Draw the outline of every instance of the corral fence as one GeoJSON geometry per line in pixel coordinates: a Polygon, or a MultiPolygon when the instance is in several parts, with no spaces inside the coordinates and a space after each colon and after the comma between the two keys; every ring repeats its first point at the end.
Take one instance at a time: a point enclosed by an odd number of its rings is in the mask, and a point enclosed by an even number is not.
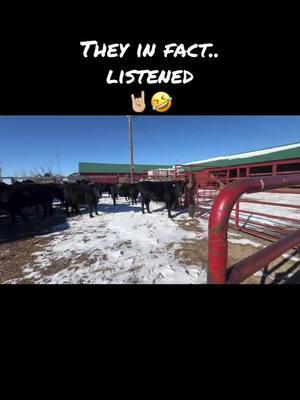
{"type": "MultiPolygon", "coordinates": [[[[297,228],[300,228],[300,220],[295,217],[295,211],[300,209],[299,199],[300,199],[300,189],[286,188],[283,190],[270,190],[263,195],[243,195],[237,200],[230,216],[229,226],[233,229],[254,235],[270,241],[275,241],[289,233],[297,228]]],[[[210,215],[213,203],[218,195],[227,185],[216,187],[209,185],[200,178],[196,176],[196,182],[197,186],[196,193],[196,215],[204,219],[208,220],[210,215]]],[[[249,178],[238,178],[232,182],[242,182],[249,178]]],[[[296,175],[288,175],[292,177],[296,175]]],[[[262,177],[258,179],[266,179],[262,177]]]]}
{"type": "MultiPolygon", "coordinates": [[[[300,183],[293,185],[289,184],[288,187],[269,190],[262,194],[244,195],[238,199],[230,215],[229,223],[229,227],[235,230],[244,232],[269,241],[276,241],[292,232],[296,229],[300,229],[300,221],[297,215],[298,212],[300,217],[300,183]]],[[[185,166],[185,172],[181,171],[182,165],[177,165],[175,171],[177,172],[176,177],[184,176],[188,179],[193,175],[195,186],[194,192],[195,212],[195,216],[208,221],[210,216],[213,203],[217,196],[225,187],[233,182],[242,181],[250,178],[238,177],[231,177],[229,173],[226,173],[207,170],[201,171],[194,171],[192,166],[185,166]]],[[[267,177],[262,175],[255,177],[262,179],[267,177]]],[[[293,173],[287,175],[292,177],[299,174],[293,173]]],[[[186,205],[190,200],[186,197],[186,205]]],[[[275,176],[288,176],[280,174],[275,176]]]]}
{"type": "Polygon", "coordinates": [[[240,283],[252,275],[266,266],[285,252],[300,245],[300,231],[299,226],[280,239],[249,257],[228,268],[227,267],[228,239],[227,235],[232,211],[243,194],[250,193],[255,193],[284,188],[300,184],[300,174],[277,176],[254,178],[247,178],[236,180],[225,187],[220,191],[214,200],[209,219],[208,258],[208,283],[240,283]]]}

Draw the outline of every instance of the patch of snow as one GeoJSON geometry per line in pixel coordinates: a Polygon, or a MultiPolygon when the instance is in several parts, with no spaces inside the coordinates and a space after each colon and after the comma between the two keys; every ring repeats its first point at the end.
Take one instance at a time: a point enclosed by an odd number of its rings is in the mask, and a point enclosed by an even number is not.
{"type": "Polygon", "coordinates": [[[300,261],[300,257],[295,256],[291,256],[291,254],[283,253],[285,254],[283,254],[280,256],[286,259],[296,262],[299,262],[300,261]]]}
{"type": "Polygon", "coordinates": [[[240,234],[231,232],[228,232],[228,236],[229,238],[232,237],[240,237],[240,234]]]}
{"type": "Polygon", "coordinates": [[[252,241],[248,239],[243,238],[239,239],[235,239],[229,238],[228,240],[230,243],[244,245],[250,245],[254,247],[260,247],[263,246],[259,243],[252,241]]]}
{"type": "MultiPolygon", "coordinates": [[[[151,202],[150,207],[152,213],[143,215],[139,204],[133,206],[124,200],[119,198],[115,207],[111,204],[113,200],[106,198],[101,198],[98,208],[99,216],[92,218],[87,214],[68,219],[68,229],[50,233],[54,236],[49,243],[34,253],[35,259],[31,266],[26,265],[23,270],[25,274],[21,279],[32,278],[37,283],[60,284],[79,283],[119,284],[126,283],[189,284],[206,283],[206,271],[201,267],[194,265],[186,267],[175,256],[175,250],[185,240],[192,240],[200,237],[205,237],[206,233],[197,233],[181,228],[175,221],[187,219],[188,213],[177,215],[175,220],[168,218],[166,209],[162,209],[163,204],[151,202]],[[51,265],[55,263],[55,272],[51,273],[51,265]]],[[[19,279],[14,279],[5,283],[17,283],[19,279]]],[[[176,215],[176,211],[171,212],[176,215]]]]}
{"type": "Polygon", "coordinates": [[[256,272],[252,275],[254,276],[261,277],[267,275],[262,271],[260,270],[256,272]]]}

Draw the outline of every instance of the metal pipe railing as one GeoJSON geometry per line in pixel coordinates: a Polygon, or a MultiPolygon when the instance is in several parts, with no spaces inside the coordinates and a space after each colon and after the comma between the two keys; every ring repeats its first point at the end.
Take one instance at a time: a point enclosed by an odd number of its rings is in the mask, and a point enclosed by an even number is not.
{"type": "Polygon", "coordinates": [[[252,275],[256,272],[264,268],[274,260],[288,250],[296,246],[300,243],[300,230],[298,230],[280,240],[272,244],[256,253],[237,263],[230,267],[227,271],[227,276],[226,283],[231,283],[235,284],[240,283],[252,275]]]}
{"type": "MultiPolygon", "coordinates": [[[[217,196],[212,207],[209,220],[208,255],[208,272],[207,283],[226,283],[228,244],[227,232],[230,215],[235,204],[243,193],[254,193],[272,189],[277,189],[283,187],[295,185],[300,183],[300,173],[295,175],[277,176],[273,176],[261,178],[243,178],[235,181],[225,187],[217,196]]],[[[290,235],[276,243],[279,249],[286,248],[286,243],[290,244],[288,248],[294,247],[294,239],[288,239],[290,235]],[[288,240],[282,245],[279,243],[283,240],[288,240]]],[[[273,252],[273,248],[267,251],[272,245],[264,249],[263,258],[270,253],[270,257],[266,258],[267,261],[275,259],[274,255],[278,254],[277,250],[273,252]]],[[[248,268],[249,262],[247,258],[238,270],[248,268]]],[[[230,274],[234,276],[235,268],[230,274]]],[[[239,276],[243,276],[243,273],[239,272],[239,276]]]]}

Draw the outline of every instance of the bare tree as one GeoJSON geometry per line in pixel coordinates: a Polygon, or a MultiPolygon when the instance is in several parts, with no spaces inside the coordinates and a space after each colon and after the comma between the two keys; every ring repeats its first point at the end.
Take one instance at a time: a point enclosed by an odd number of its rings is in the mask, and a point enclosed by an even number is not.
{"type": "Polygon", "coordinates": [[[34,169],[31,173],[32,176],[41,177],[50,177],[54,176],[54,174],[52,170],[52,166],[53,165],[49,164],[46,166],[39,166],[39,167],[34,169]]]}

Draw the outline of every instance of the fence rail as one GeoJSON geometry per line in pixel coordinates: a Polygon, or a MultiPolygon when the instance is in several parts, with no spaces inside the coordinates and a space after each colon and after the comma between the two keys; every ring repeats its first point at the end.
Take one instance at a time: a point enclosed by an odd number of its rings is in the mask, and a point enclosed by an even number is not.
{"type": "Polygon", "coordinates": [[[272,261],[278,257],[284,252],[292,248],[300,243],[300,228],[280,239],[276,242],[233,266],[227,271],[228,236],[227,236],[231,213],[235,205],[242,195],[248,193],[256,193],[279,188],[300,184],[300,174],[294,175],[276,176],[260,178],[248,178],[237,180],[226,186],[217,196],[213,204],[210,215],[209,220],[208,257],[208,283],[239,283],[247,277],[268,265],[272,261]]]}
{"type": "MultiPolygon", "coordinates": [[[[284,202],[277,202],[270,199],[248,197],[246,198],[242,197],[237,202],[230,217],[229,226],[233,229],[239,230],[270,241],[276,241],[285,234],[289,234],[293,230],[300,227],[300,220],[289,214],[294,210],[300,209],[300,205],[292,204],[289,199],[284,202]],[[279,227],[277,226],[284,222],[289,222],[288,226],[279,227]]],[[[226,178],[213,177],[209,175],[203,176],[196,175],[196,180],[197,186],[195,194],[196,212],[196,216],[208,220],[210,214],[213,201],[224,187],[232,182],[243,181],[250,178],[226,178]]],[[[279,193],[283,195],[290,194],[296,194],[300,195],[300,189],[294,185],[288,184],[292,187],[268,190],[268,193],[279,193]]],[[[289,174],[285,176],[293,177],[300,174],[289,174]]],[[[261,177],[251,179],[256,179],[260,178],[265,179],[270,177],[259,176],[261,177]]],[[[285,177],[281,175],[278,177],[285,177]]]]}

